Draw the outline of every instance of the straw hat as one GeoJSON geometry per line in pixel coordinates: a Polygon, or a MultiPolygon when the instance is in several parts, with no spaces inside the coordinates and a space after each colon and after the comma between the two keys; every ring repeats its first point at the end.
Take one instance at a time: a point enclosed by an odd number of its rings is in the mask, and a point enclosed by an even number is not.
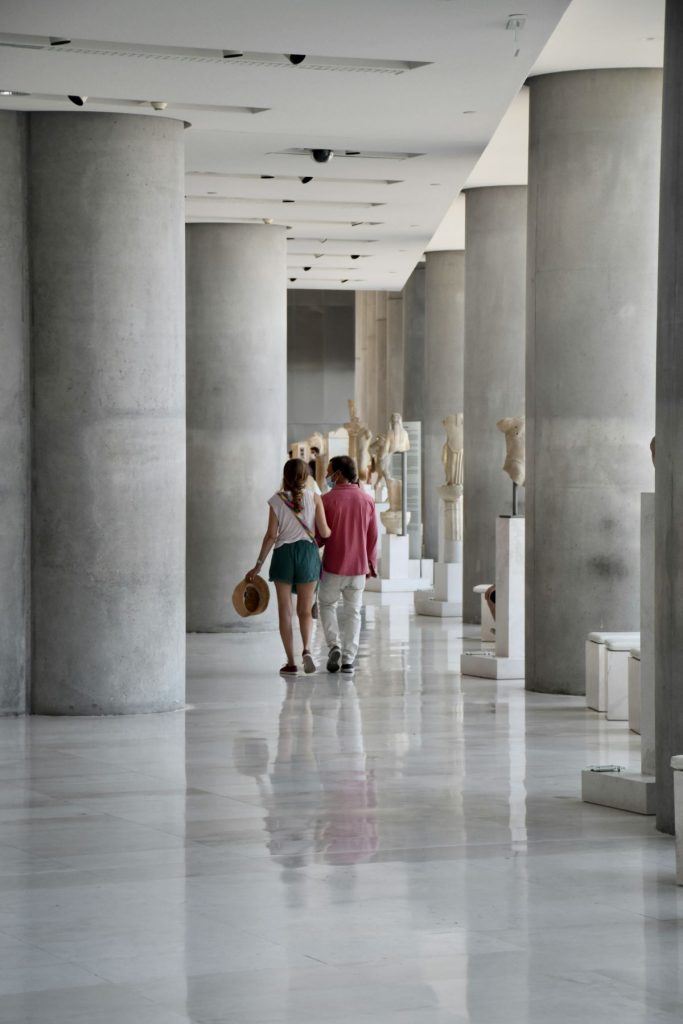
{"type": "Polygon", "coordinates": [[[270,593],[267,582],[261,577],[257,575],[251,583],[244,579],[239,582],[233,591],[232,600],[235,611],[242,617],[248,617],[263,613],[269,605],[270,593]]]}

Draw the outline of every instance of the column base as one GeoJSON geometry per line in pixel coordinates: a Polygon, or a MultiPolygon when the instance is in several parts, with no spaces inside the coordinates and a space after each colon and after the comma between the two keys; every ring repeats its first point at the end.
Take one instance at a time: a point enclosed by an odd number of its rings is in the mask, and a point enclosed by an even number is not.
{"type": "Polygon", "coordinates": [[[434,566],[434,589],[428,593],[415,593],[415,608],[417,614],[438,617],[462,617],[462,561],[450,563],[446,562],[437,562],[434,566]]]}
{"type": "Polygon", "coordinates": [[[644,815],[655,815],[656,783],[655,777],[638,773],[622,772],[596,772],[585,768],[581,774],[582,801],[589,803],[600,805],[644,815]]]}
{"type": "Polygon", "coordinates": [[[497,656],[492,652],[464,652],[461,656],[461,674],[463,675],[494,679],[525,679],[525,660],[521,659],[497,656]]]}

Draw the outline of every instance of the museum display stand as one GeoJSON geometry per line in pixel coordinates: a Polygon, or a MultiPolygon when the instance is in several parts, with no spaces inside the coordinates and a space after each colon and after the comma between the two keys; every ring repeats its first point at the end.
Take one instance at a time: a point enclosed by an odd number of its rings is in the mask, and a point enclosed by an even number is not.
{"type": "MultiPolygon", "coordinates": [[[[454,497],[441,496],[439,514],[438,560],[434,565],[434,585],[432,590],[416,592],[414,600],[417,614],[438,617],[462,617],[463,554],[462,533],[462,487],[460,493],[454,497]]],[[[440,488],[442,492],[449,488],[440,488]]]]}
{"type": "Polygon", "coordinates": [[[366,590],[370,592],[383,593],[408,593],[419,590],[429,590],[433,584],[433,560],[410,559],[410,541],[408,535],[384,533],[380,539],[379,576],[366,580],[366,590]]]}
{"type": "MultiPolygon", "coordinates": [[[[603,766],[584,769],[582,773],[582,799],[586,802],[649,815],[655,814],[655,750],[654,683],[654,610],[655,582],[654,578],[655,548],[655,493],[642,493],[641,498],[641,602],[641,621],[639,659],[631,654],[632,660],[640,660],[639,688],[631,685],[628,689],[636,699],[639,689],[640,705],[639,714],[633,715],[639,726],[641,738],[641,772],[594,770],[603,766]]],[[[635,672],[637,666],[629,664],[629,672],[635,672]]]]}
{"type": "Polygon", "coordinates": [[[500,679],[524,679],[525,611],[525,520],[523,516],[500,516],[496,525],[496,635],[494,652],[472,651],[461,654],[461,671],[463,675],[500,679]]]}

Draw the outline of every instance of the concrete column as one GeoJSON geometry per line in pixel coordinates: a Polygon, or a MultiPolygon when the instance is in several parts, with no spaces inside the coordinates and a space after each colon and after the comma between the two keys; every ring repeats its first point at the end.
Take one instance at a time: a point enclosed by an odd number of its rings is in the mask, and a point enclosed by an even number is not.
{"type": "Polygon", "coordinates": [[[465,268],[465,254],[461,251],[427,252],[425,275],[425,335],[423,417],[423,499],[425,552],[427,557],[437,559],[438,553],[439,498],[435,489],[445,481],[441,457],[445,436],[443,420],[446,415],[463,411],[464,396],[463,388],[465,268]]]}
{"type": "Polygon", "coordinates": [[[425,344],[425,265],[418,263],[403,289],[404,371],[403,409],[396,409],[391,412],[402,412],[404,420],[409,421],[415,420],[422,421],[424,416],[424,366],[425,344]]]}
{"type": "Polygon", "coordinates": [[[388,414],[402,411],[403,399],[403,298],[401,293],[388,293],[387,298],[387,371],[386,406],[388,414]]]}
{"type": "Polygon", "coordinates": [[[354,394],[357,410],[362,417],[365,402],[366,372],[367,357],[365,327],[365,309],[367,292],[355,291],[355,369],[354,394]]]}
{"type": "Polygon", "coordinates": [[[275,627],[277,616],[274,601],[266,614],[250,619],[239,618],[231,604],[232,588],[256,560],[268,517],[267,499],[279,488],[286,455],[286,247],[284,228],[235,224],[190,224],[186,230],[187,261],[188,473],[188,531],[187,536],[188,630],[200,632],[249,631],[275,627]]]}
{"type": "Polygon", "coordinates": [[[472,593],[474,585],[495,581],[495,541],[497,516],[511,511],[511,480],[502,470],[505,452],[505,439],[495,426],[499,418],[524,415],[526,295],[526,186],[475,188],[466,192],[464,409],[465,416],[464,497],[463,621],[480,622],[480,595],[472,593]]]}
{"type": "Polygon", "coordinates": [[[377,291],[366,292],[365,319],[366,357],[365,382],[365,402],[361,417],[370,428],[373,433],[377,433],[377,408],[376,404],[377,392],[376,382],[377,378],[377,322],[376,318],[377,298],[377,291]]]}
{"type": "Polygon", "coordinates": [[[111,714],[168,710],[184,703],[185,655],[184,611],[185,453],[183,124],[170,119],[80,112],[30,114],[29,176],[33,327],[32,344],[33,398],[33,712],[48,714],[111,714]]]}
{"type": "Polygon", "coordinates": [[[672,756],[683,753],[683,527],[683,450],[680,443],[683,426],[683,354],[681,350],[681,331],[683,327],[683,183],[680,173],[683,156],[683,129],[680,114],[683,93],[683,8],[672,0],[666,6],[661,173],[661,206],[659,244],[659,300],[658,304],[655,535],[655,715],[656,736],[657,828],[668,833],[674,833],[672,756]]]}
{"type": "Polygon", "coordinates": [[[377,430],[386,429],[389,421],[387,406],[387,294],[384,290],[376,293],[376,353],[375,401],[377,430]]]}
{"type": "Polygon", "coordinates": [[[29,456],[28,314],[27,291],[25,149],[25,115],[5,110],[0,115],[0,308],[3,312],[0,333],[0,462],[3,476],[0,486],[0,714],[25,712],[29,665],[28,615],[29,611],[29,456]]]}
{"type": "Polygon", "coordinates": [[[653,489],[648,444],[653,431],[661,92],[661,72],[649,68],[566,72],[531,79],[528,237],[527,378],[526,382],[527,444],[526,680],[528,689],[579,694],[585,692],[583,639],[590,630],[637,630],[639,626],[639,538],[640,492],[653,489]]]}

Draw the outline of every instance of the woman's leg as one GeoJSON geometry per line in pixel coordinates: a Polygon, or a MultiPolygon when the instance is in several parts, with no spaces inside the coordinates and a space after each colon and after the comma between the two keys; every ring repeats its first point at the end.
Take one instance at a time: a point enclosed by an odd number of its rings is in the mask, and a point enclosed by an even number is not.
{"type": "Polygon", "coordinates": [[[313,626],[312,609],[316,590],[317,582],[308,582],[310,583],[297,584],[297,612],[303,645],[303,650],[310,650],[313,626]]]}
{"type": "Polygon", "coordinates": [[[279,629],[286,655],[288,665],[295,665],[292,623],[292,588],[290,583],[275,580],[275,585],[278,604],[279,629]]]}

